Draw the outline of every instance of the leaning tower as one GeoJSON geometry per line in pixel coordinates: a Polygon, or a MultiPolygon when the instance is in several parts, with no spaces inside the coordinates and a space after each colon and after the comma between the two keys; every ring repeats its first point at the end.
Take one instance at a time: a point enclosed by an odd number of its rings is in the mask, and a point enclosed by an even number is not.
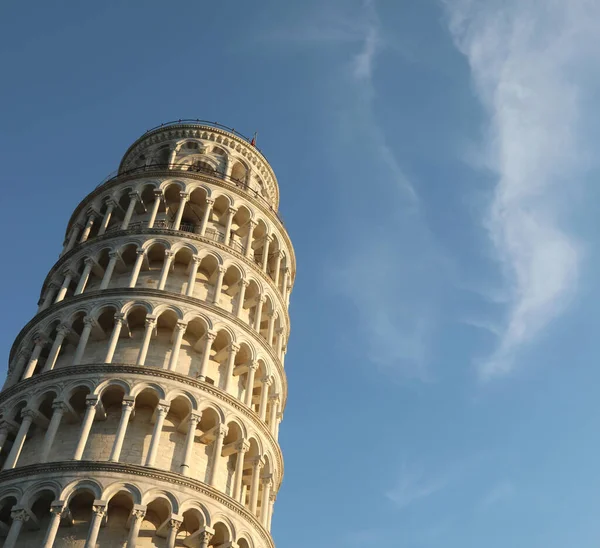
{"type": "Polygon", "coordinates": [[[262,153],[236,131],[199,120],[168,123],[147,132],[128,148],[115,175],[100,184],[80,202],[69,220],[63,251],[44,281],[37,313],[19,333],[10,352],[9,373],[0,397],[0,545],[4,547],[155,547],[274,548],[270,532],[273,506],[283,475],[283,462],[277,435],[287,395],[284,361],[289,331],[288,303],[295,272],[294,250],[277,212],[279,197],[276,177],[262,153]]]}

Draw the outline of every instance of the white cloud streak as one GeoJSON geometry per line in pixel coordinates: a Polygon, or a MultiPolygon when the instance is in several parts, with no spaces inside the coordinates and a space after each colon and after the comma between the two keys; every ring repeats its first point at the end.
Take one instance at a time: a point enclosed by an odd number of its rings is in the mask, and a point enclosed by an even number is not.
{"type": "Polygon", "coordinates": [[[387,498],[395,504],[400,509],[404,509],[421,500],[430,497],[445,488],[448,483],[448,478],[426,478],[418,471],[409,469],[406,464],[402,464],[402,469],[395,487],[386,493],[387,498]]]}
{"type": "Polygon", "coordinates": [[[570,212],[569,188],[578,185],[586,159],[585,144],[581,139],[582,97],[587,69],[595,70],[591,60],[598,56],[588,47],[597,42],[600,31],[600,2],[573,0],[539,2],[535,0],[491,0],[485,3],[468,0],[446,0],[451,32],[457,46],[468,60],[477,95],[489,114],[488,158],[497,178],[492,201],[485,217],[485,223],[509,288],[508,314],[495,351],[479,367],[481,378],[488,379],[508,373],[516,367],[518,351],[537,336],[551,321],[562,313],[576,290],[582,258],[582,245],[563,227],[570,212]]]}

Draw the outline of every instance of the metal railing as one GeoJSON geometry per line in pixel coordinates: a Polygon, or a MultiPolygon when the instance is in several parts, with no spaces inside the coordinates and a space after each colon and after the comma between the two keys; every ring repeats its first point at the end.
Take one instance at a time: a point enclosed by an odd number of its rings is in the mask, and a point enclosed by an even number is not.
{"type": "MultiPolygon", "coordinates": [[[[203,236],[204,237],[225,245],[225,234],[214,228],[207,228],[203,236]]],[[[179,226],[178,230],[200,236],[200,225],[185,222],[181,222],[179,226]]],[[[161,229],[174,230],[174,222],[162,219],[158,219],[154,221],[153,229],[161,229]]],[[[232,236],[227,246],[244,255],[244,248],[243,244],[232,236]]],[[[147,227],[148,221],[136,221],[135,219],[129,223],[128,230],[140,230],[147,227]]],[[[117,223],[106,230],[108,232],[116,231],[120,229],[121,224],[117,223]]]]}
{"type": "Polygon", "coordinates": [[[278,219],[283,225],[284,223],[278,212],[273,207],[264,197],[255,190],[249,187],[245,182],[205,166],[192,166],[177,164],[163,163],[165,164],[154,164],[147,166],[139,166],[131,169],[119,171],[114,171],[105,178],[95,187],[96,189],[103,185],[120,177],[135,174],[156,171],[175,171],[189,173],[201,173],[209,175],[247,192],[252,196],[263,203],[278,219]]]}

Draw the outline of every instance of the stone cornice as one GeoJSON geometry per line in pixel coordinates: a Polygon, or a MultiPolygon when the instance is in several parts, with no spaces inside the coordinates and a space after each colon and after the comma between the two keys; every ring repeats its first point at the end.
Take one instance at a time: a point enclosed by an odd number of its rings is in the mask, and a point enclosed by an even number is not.
{"type": "Polygon", "coordinates": [[[229,253],[238,260],[242,261],[246,265],[253,269],[254,273],[258,273],[261,280],[265,280],[276,296],[285,316],[286,326],[286,341],[289,336],[290,330],[290,319],[287,304],[273,280],[267,275],[262,270],[255,262],[249,259],[231,247],[204,236],[170,229],[158,228],[149,229],[144,227],[139,229],[115,230],[77,245],[68,252],[61,256],[51,268],[44,281],[42,288],[42,293],[50,281],[53,275],[63,267],[69,260],[83,249],[90,247],[97,243],[134,235],[167,235],[179,238],[183,240],[192,240],[210,244],[214,247],[224,252],[229,253]]]}
{"type": "Polygon", "coordinates": [[[206,309],[216,315],[221,316],[240,328],[254,341],[258,341],[266,352],[272,359],[282,382],[282,408],[284,408],[287,397],[287,380],[284,368],[274,349],[260,336],[244,322],[232,314],[216,306],[201,300],[179,294],[167,292],[163,290],[134,288],[116,288],[114,289],[96,290],[66,299],[57,303],[35,315],[21,330],[15,339],[10,352],[10,360],[11,364],[16,349],[28,331],[38,322],[64,308],[91,300],[97,302],[99,297],[120,297],[130,299],[140,296],[153,297],[171,301],[175,301],[206,309]]]}
{"type": "Polygon", "coordinates": [[[96,188],[83,199],[78,205],[71,216],[67,225],[66,234],[67,236],[71,226],[80,213],[87,205],[93,199],[110,189],[128,181],[139,179],[155,179],[159,177],[178,179],[189,179],[206,182],[225,189],[232,192],[245,199],[260,210],[264,214],[277,226],[281,235],[285,242],[290,254],[290,269],[292,273],[292,282],[295,277],[296,267],[296,262],[294,248],[285,227],[273,212],[263,205],[256,199],[249,194],[219,178],[200,172],[175,172],[168,170],[157,170],[155,171],[147,171],[117,176],[96,188]]]}
{"type": "Polygon", "coordinates": [[[176,485],[193,490],[206,496],[234,512],[244,519],[251,523],[255,531],[259,533],[263,541],[271,548],[275,548],[273,541],[270,534],[255,516],[240,504],[230,497],[200,481],[170,472],[138,465],[91,461],[62,461],[52,463],[28,465],[0,472],[0,484],[13,480],[26,479],[45,474],[52,478],[68,472],[81,473],[91,472],[113,474],[122,474],[127,478],[134,476],[146,478],[172,485],[176,485]]]}
{"type": "Polygon", "coordinates": [[[252,411],[238,400],[229,394],[211,384],[175,372],[157,368],[124,364],[87,364],[62,368],[38,374],[20,382],[0,392],[0,406],[13,397],[34,387],[46,381],[51,382],[58,380],[64,377],[72,377],[76,375],[106,375],[114,374],[119,377],[128,374],[159,378],[178,382],[207,393],[229,405],[256,425],[261,432],[269,441],[274,450],[275,457],[277,461],[277,468],[279,472],[278,485],[282,482],[284,471],[284,466],[282,454],[278,442],[265,424],[256,413],[252,411]]]}

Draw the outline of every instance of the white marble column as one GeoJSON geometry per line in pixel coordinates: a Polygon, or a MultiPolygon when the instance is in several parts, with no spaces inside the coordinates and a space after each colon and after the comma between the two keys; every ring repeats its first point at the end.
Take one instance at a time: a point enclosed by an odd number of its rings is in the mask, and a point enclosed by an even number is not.
{"type": "Polygon", "coordinates": [[[184,211],[186,202],[189,200],[189,194],[182,191],[180,193],[180,202],[172,228],[174,230],[179,230],[184,211]]]}
{"type": "Polygon", "coordinates": [[[270,505],[270,497],[271,491],[273,484],[272,475],[268,474],[270,475],[262,477],[263,490],[261,504],[260,520],[264,527],[267,527],[269,515],[270,505]]]}
{"type": "Polygon", "coordinates": [[[203,352],[198,378],[203,381],[205,380],[206,376],[206,372],[208,364],[210,357],[210,351],[213,343],[216,337],[217,333],[212,331],[208,331],[204,336],[205,342],[204,340],[203,352]]]}
{"type": "Polygon", "coordinates": [[[80,239],[78,243],[84,243],[89,237],[92,228],[95,221],[96,213],[93,211],[89,211],[87,220],[80,239]]]}
{"type": "Polygon", "coordinates": [[[246,289],[250,283],[246,280],[241,279],[239,283],[240,285],[237,297],[237,301],[236,305],[235,314],[240,319],[243,309],[243,307],[246,289]]]}
{"type": "Polygon", "coordinates": [[[243,478],[244,458],[245,453],[249,450],[250,446],[249,442],[245,440],[241,440],[237,446],[236,444],[236,460],[232,494],[232,498],[240,503],[240,498],[243,478]]]}
{"type": "Polygon", "coordinates": [[[57,303],[62,301],[65,297],[72,280],[74,274],[70,270],[66,270],[63,274],[64,274],[64,279],[62,284],[57,294],[56,298],[54,302],[57,303]]]}
{"type": "Polygon", "coordinates": [[[106,208],[98,233],[99,237],[105,233],[108,226],[114,209],[116,205],[114,201],[109,199],[106,203],[106,208]]]}
{"type": "Polygon", "coordinates": [[[74,292],[74,295],[79,295],[84,291],[90,276],[93,267],[95,263],[94,259],[88,256],[84,261],[84,268],[80,276],[78,284],[74,292]]]}
{"type": "Polygon", "coordinates": [[[146,254],[145,250],[141,249],[137,249],[136,253],[137,255],[136,260],[134,264],[131,276],[128,287],[130,288],[134,288],[137,282],[142,265],[146,254]]]}
{"type": "Polygon", "coordinates": [[[101,525],[104,517],[107,511],[107,502],[100,500],[94,500],[92,507],[92,519],[90,525],[87,539],[84,548],[96,548],[99,531],[101,525]]]}
{"type": "Polygon", "coordinates": [[[184,334],[187,328],[187,322],[177,321],[174,331],[174,341],[173,341],[171,353],[168,365],[168,370],[172,371],[176,371],[181,346],[184,334]]]}
{"type": "Polygon", "coordinates": [[[169,409],[169,404],[166,402],[159,402],[156,409],[156,418],[152,437],[149,449],[145,463],[145,466],[151,467],[154,466],[160,440],[163,425],[169,409]]]}
{"type": "Polygon", "coordinates": [[[45,342],[43,338],[37,335],[34,339],[34,348],[30,357],[22,378],[24,380],[32,376],[38,363],[41,352],[45,344],[45,342]]]}
{"type": "Polygon", "coordinates": [[[174,256],[173,252],[169,250],[165,250],[165,257],[157,289],[164,290],[169,272],[171,267],[174,256]]]}
{"type": "Polygon", "coordinates": [[[61,349],[65,338],[69,333],[71,331],[69,326],[63,325],[58,327],[56,335],[50,351],[43,368],[42,371],[43,372],[51,371],[54,367],[58,358],[61,349]]]}
{"type": "Polygon", "coordinates": [[[279,394],[274,394],[270,396],[271,405],[269,417],[269,427],[272,434],[275,435],[275,429],[277,416],[279,412],[280,398],[279,394]]]}
{"type": "Polygon", "coordinates": [[[11,511],[12,523],[7,536],[3,544],[3,548],[16,548],[18,538],[24,523],[29,520],[30,516],[28,512],[24,508],[16,507],[11,511]]]}
{"type": "Polygon", "coordinates": [[[253,363],[248,366],[246,389],[245,396],[245,403],[248,407],[252,408],[252,398],[254,385],[254,381],[255,373],[258,368],[258,363],[253,363]]]}
{"type": "Polygon", "coordinates": [[[127,429],[135,404],[135,398],[131,396],[124,396],[122,402],[122,411],[120,420],[109,459],[112,462],[119,462],[121,452],[127,429]]]}
{"type": "Polygon", "coordinates": [[[278,313],[277,312],[273,312],[269,315],[268,320],[267,341],[270,347],[271,346],[273,345],[273,339],[275,327],[275,324],[278,317],[278,313]]]}
{"type": "Polygon", "coordinates": [[[222,265],[218,265],[218,273],[213,299],[213,304],[218,304],[220,300],[220,296],[224,277],[226,271],[226,267],[222,265]]]}
{"type": "Polygon", "coordinates": [[[261,470],[264,465],[264,460],[260,457],[255,457],[252,461],[252,474],[250,490],[250,497],[249,510],[252,514],[256,515],[259,491],[260,473],[261,470]]]}
{"type": "Polygon", "coordinates": [[[154,193],[155,199],[153,203],[151,213],[148,222],[147,228],[153,228],[159,209],[160,205],[164,198],[161,190],[155,190],[154,193]]]}
{"type": "Polygon", "coordinates": [[[267,403],[268,403],[269,389],[273,382],[272,378],[268,377],[263,377],[261,380],[261,391],[259,407],[259,415],[262,421],[266,421],[267,403]]]}
{"type": "Polygon", "coordinates": [[[146,505],[141,505],[135,504],[132,510],[130,520],[130,530],[127,541],[126,548],[136,548],[140,528],[146,513],[146,505]]]}
{"type": "Polygon", "coordinates": [[[276,254],[275,259],[274,271],[273,280],[276,286],[278,286],[280,274],[281,261],[282,257],[283,256],[281,251],[280,251],[276,254]]]}
{"type": "Polygon", "coordinates": [[[72,365],[76,365],[81,363],[94,323],[94,319],[87,317],[83,319],[84,325],[82,332],[80,336],[72,363],[72,365]]]}
{"type": "Polygon", "coordinates": [[[190,476],[190,467],[195,439],[197,425],[201,418],[201,412],[194,412],[196,411],[190,413],[188,421],[188,428],[186,436],[185,447],[183,461],[180,468],[180,473],[185,476],[190,476]]]}
{"type": "Polygon", "coordinates": [[[18,461],[22,448],[27,436],[30,427],[36,414],[35,410],[26,408],[20,413],[23,418],[10,452],[3,466],[2,470],[14,469],[18,461]]]}
{"type": "Polygon", "coordinates": [[[9,433],[11,430],[11,425],[6,422],[2,422],[0,425],[0,451],[1,451],[5,444],[9,433]]]}
{"type": "Polygon", "coordinates": [[[208,223],[214,204],[214,200],[210,199],[207,199],[206,204],[201,223],[200,231],[200,235],[204,237],[208,223]]]}
{"type": "Polygon", "coordinates": [[[59,289],[59,287],[54,283],[50,283],[46,289],[46,293],[45,293],[43,302],[38,310],[41,311],[47,309],[52,303],[59,289]]]}
{"type": "Polygon", "coordinates": [[[256,307],[256,312],[254,320],[254,329],[260,333],[260,330],[262,318],[262,311],[263,305],[267,298],[263,295],[261,295],[258,300],[256,307]]]}
{"type": "Polygon", "coordinates": [[[42,546],[42,548],[53,548],[55,540],[60,524],[60,522],[65,510],[64,501],[52,501],[49,511],[50,511],[50,519],[42,546]]]}
{"type": "Polygon", "coordinates": [[[274,505],[276,498],[276,493],[271,492],[269,503],[269,510],[267,523],[266,527],[270,532],[274,506],[274,505]]]}
{"type": "Polygon", "coordinates": [[[110,258],[105,270],[104,275],[99,288],[101,290],[107,289],[110,283],[116,264],[120,257],[119,251],[112,251],[108,253],[110,258]]]}
{"type": "Polygon", "coordinates": [[[75,223],[72,228],[71,231],[68,242],[63,252],[63,255],[70,251],[74,247],[78,237],[81,229],[81,224],[75,223]]]}
{"type": "Polygon", "coordinates": [[[247,237],[245,247],[244,253],[247,258],[250,258],[252,251],[253,233],[257,225],[258,224],[250,219],[249,223],[249,228],[247,237]]]}
{"type": "Polygon", "coordinates": [[[174,548],[178,531],[181,526],[183,522],[183,517],[173,514],[169,522],[168,528],[168,532],[166,544],[166,548],[174,548]]]}
{"type": "Polygon", "coordinates": [[[214,531],[213,529],[208,527],[204,527],[202,531],[199,531],[198,537],[200,541],[200,548],[208,548],[208,545],[210,541],[214,535],[214,531]]]}
{"type": "Polygon", "coordinates": [[[233,218],[238,209],[229,206],[227,211],[227,215],[225,225],[225,237],[224,244],[229,245],[231,237],[231,229],[233,218]]]}
{"type": "Polygon", "coordinates": [[[213,443],[212,461],[212,465],[210,469],[209,479],[208,483],[212,486],[214,486],[217,480],[222,457],[223,441],[228,431],[227,425],[221,424],[216,428],[216,437],[213,443]]]}
{"type": "Polygon", "coordinates": [[[196,278],[199,266],[201,262],[200,258],[196,256],[192,257],[189,269],[188,281],[186,291],[186,296],[193,296],[194,287],[195,287],[196,278]]]}
{"type": "Polygon", "coordinates": [[[40,462],[43,463],[47,462],[57,432],[62,420],[64,414],[68,409],[67,405],[61,401],[55,401],[52,406],[53,412],[51,419],[46,432],[41,450],[40,462]]]}
{"type": "Polygon", "coordinates": [[[145,323],[145,330],[141,346],[136,363],[136,365],[143,366],[145,362],[149,346],[152,335],[156,326],[156,318],[147,316],[145,323]]]}
{"type": "Polygon", "coordinates": [[[267,272],[267,268],[269,256],[269,249],[272,238],[269,234],[265,237],[263,249],[262,263],[261,267],[262,269],[265,273],[267,272]]]}
{"type": "Polygon", "coordinates": [[[126,320],[123,314],[117,313],[114,317],[114,327],[109,339],[107,353],[104,360],[104,363],[112,363],[112,361],[117,345],[122,327],[126,320]]]}
{"type": "Polygon", "coordinates": [[[235,343],[231,343],[227,360],[225,378],[223,389],[227,393],[229,390],[235,366],[235,359],[236,355],[241,346],[235,343]]]}
{"type": "Polygon", "coordinates": [[[284,332],[283,328],[280,327],[280,328],[276,330],[276,332],[278,336],[277,338],[276,353],[279,359],[281,360],[282,352],[283,352],[284,332]]]}
{"type": "Polygon", "coordinates": [[[122,230],[126,230],[128,227],[130,222],[133,215],[134,210],[138,200],[138,195],[135,191],[129,194],[130,201],[120,228],[122,230]]]}
{"type": "Polygon", "coordinates": [[[81,460],[89,435],[95,416],[99,403],[98,397],[94,395],[88,395],[86,398],[86,412],[83,420],[77,445],[74,453],[73,460],[81,460]]]}

